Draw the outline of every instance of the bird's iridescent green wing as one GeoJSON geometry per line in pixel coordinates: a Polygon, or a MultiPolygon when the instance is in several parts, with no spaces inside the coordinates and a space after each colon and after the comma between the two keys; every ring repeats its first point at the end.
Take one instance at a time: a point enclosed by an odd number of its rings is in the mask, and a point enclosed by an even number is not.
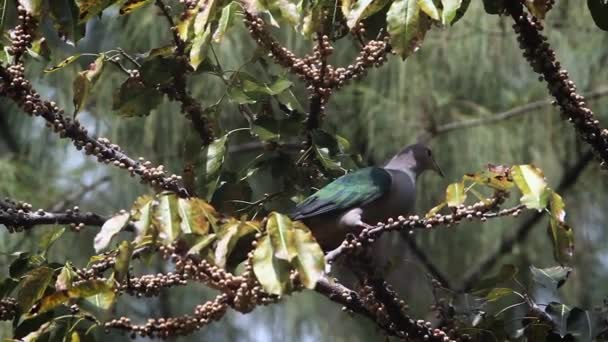
{"type": "Polygon", "coordinates": [[[335,180],[318,191],[296,206],[294,210],[291,214],[292,219],[297,220],[308,218],[322,214],[339,211],[363,205],[377,199],[389,190],[391,183],[391,175],[385,170],[378,167],[368,167],[345,175],[335,180]]]}

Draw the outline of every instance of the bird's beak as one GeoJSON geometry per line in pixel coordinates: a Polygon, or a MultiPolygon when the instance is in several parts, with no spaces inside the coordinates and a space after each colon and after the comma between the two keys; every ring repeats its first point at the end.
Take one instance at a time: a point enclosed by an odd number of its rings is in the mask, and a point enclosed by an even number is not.
{"type": "Polygon", "coordinates": [[[443,179],[445,176],[442,170],[434,159],[433,160],[433,170],[437,172],[443,179]]]}

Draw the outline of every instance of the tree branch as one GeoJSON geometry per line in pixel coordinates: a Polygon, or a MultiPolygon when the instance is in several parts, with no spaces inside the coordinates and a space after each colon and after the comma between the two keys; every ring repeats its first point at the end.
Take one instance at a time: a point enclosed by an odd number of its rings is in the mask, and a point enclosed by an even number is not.
{"type": "MultiPolygon", "coordinates": [[[[485,258],[473,272],[466,276],[458,292],[465,292],[471,289],[479,279],[490,271],[503,256],[511,252],[515,246],[524,242],[527,238],[532,229],[543,217],[542,213],[537,212],[526,220],[522,224],[516,231],[515,235],[507,239],[503,239],[500,245],[496,251],[485,258]]],[[[562,194],[574,185],[582,173],[593,159],[593,153],[588,150],[576,163],[576,164],[565,172],[556,190],[557,192],[562,194]]]]}

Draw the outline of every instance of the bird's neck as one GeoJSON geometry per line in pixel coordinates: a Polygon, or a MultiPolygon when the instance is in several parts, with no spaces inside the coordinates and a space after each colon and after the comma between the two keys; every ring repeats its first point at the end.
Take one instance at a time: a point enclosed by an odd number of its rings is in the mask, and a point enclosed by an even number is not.
{"type": "Polygon", "coordinates": [[[387,169],[395,170],[407,173],[411,178],[415,181],[418,176],[420,172],[419,168],[414,158],[413,154],[410,150],[410,152],[398,155],[394,157],[385,164],[384,168],[387,169]]]}

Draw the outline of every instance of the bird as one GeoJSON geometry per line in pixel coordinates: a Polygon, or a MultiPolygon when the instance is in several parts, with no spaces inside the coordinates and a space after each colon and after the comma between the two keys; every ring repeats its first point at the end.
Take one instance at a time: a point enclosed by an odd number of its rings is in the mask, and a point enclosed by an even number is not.
{"type": "Polygon", "coordinates": [[[416,186],[416,179],[427,170],[431,170],[444,177],[443,172],[434,159],[431,149],[422,143],[407,146],[381,166],[371,166],[348,173],[334,180],[307,198],[296,206],[290,214],[291,220],[300,221],[311,230],[313,235],[324,251],[329,251],[338,247],[349,232],[355,234],[368,227],[379,222],[384,222],[389,218],[412,213],[415,208],[416,186]]]}

